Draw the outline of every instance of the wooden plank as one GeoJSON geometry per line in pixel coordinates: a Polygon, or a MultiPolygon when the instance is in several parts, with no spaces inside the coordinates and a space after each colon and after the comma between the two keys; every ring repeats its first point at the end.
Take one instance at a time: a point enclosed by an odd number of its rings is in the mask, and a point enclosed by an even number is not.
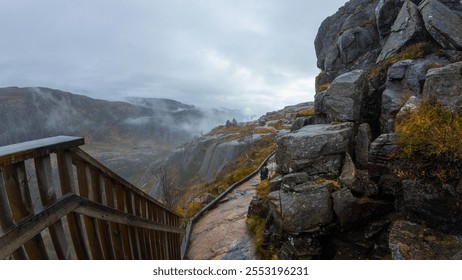
{"type": "MultiPolygon", "coordinates": [[[[139,234],[139,239],[140,249],[141,259],[145,260],[150,259],[149,257],[149,253],[147,248],[146,237],[146,230],[144,229],[140,229],[138,230],[139,234]]],[[[142,215],[141,202],[141,198],[137,195],[134,196],[135,215],[142,218],[146,218],[142,215]]]]}
{"type": "MultiPolygon", "coordinates": [[[[4,167],[4,176],[6,191],[7,192],[14,219],[17,223],[25,219],[34,215],[34,211],[29,188],[25,165],[23,161],[15,164],[4,167]]],[[[49,259],[43,240],[40,234],[38,234],[29,241],[23,244],[29,258],[32,259],[44,260],[49,259]]]]}
{"type": "MultiPolygon", "coordinates": [[[[119,225],[120,232],[123,246],[124,255],[124,259],[133,259],[132,249],[131,246],[128,227],[125,225],[119,225]]],[[[124,187],[120,184],[116,183],[116,206],[119,211],[126,213],[125,198],[125,194],[124,187]]]]}
{"type": "MultiPolygon", "coordinates": [[[[135,260],[139,260],[141,259],[140,254],[139,242],[140,243],[139,237],[139,233],[137,229],[133,227],[129,227],[129,233],[131,245],[133,253],[133,256],[135,260]]],[[[133,203],[133,196],[131,192],[130,194],[130,191],[125,188],[124,187],[125,197],[126,209],[126,213],[133,214],[134,214],[133,203]]]]}
{"type": "MultiPolygon", "coordinates": [[[[67,151],[57,151],[58,169],[62,193],[64,195],[70,193],[75,193],[75,184],[73,176],[72,161],[71,154],[67,151]]],[[[68,224],[75,251],[78,259],[89,259],[89,254],[85,244],[85,240],[83,234],[83,226],[78,216],[71,212],[67,217],[68,221],[68,224]]]]}
{"type": "MultiPolygon", "coordinates": [[[[151,237],[150,232],[148,229],[144,229],[143,235],[144,237],[144,243],[146,255],[146,259],[152,260],[153,258],[151,241],[151,237]]],[[[140,207],[141,217],[145,219],[150,219],[148,218],[147,209],[147,203],[145,199],[141,198],[140,199],[140,207]]]]}
{"type": "MultiPolygon", "coordinates": [[[[106,259],[114,260],[115,258],[111,239],[111,235],[109,230],[110,226],[109,223],[103,220],[97,220],[97,227],[102,248],[105,260],[106,259]]],[[[90,170],[91,176],[91,180],[92,190],[94,201],[100,204],[103,204],[103,193],[102,189],[104,189],[104,182],[103,178],[97,170],[92,169],[90,170]]]]}
{"type": "Polygon", "coordinates": [[[34,158],[49,154],[59,149],[67,149],[79,146],[84,144],[84,139],[80,137],[60,136],[45,138],[11,145],[0,147],[0,167],[20,162],[25,160],[34,158]]]}
{"type": "Polygon", "coordinates": [[[3,259],[8,256],[23,244],[26,243],[46,228],[50,226],[75,209],[79,206],[80,198],[72,193],[64,196],[56,202],[46,208],[36,215],[29,218],[18,224],[13,228],[7,232],[4,236],[0,237],[0,259],[3,259]]]}
{"type": "MultiPolygon", "coordinates": [[[[90,249],[92,256],[93,260],[103,260],[103,254],[100,241],[98,235],[96,228],[96,221],[90,217],[84,216],[84,222],[90,249]]],[[[89,174],[90,170],[83,161],[76,161],[78,185],[81,197],[89,199],[90,198],[89,185],[89,174]]]]}
{"type": "MultiPolygon", "coordinates": [[[[120,234],[119,226],[115,223],[109,222],[110,231],[110,235],[112,240],[112,248],[114,253],[115,259],[120,260],[124,260],[124,255],[122,241],[120,234]]],[[[110,208],[115,209],[114,198],[114,189],[115,187],[110,177],[104,176],[104,187],[105,205],[110,208]]]]}
{"type": "MultiPolygon", "coordinates": [[[[52,169],[50,155],[46,155],[41,157],[35,158],[35,166],[37,177],[37,181],[39,189],[42,205],[46,206],[56,201],[56,197],[55,188],[53,181],[52,169]]],[[[49,230],[53,245],[57,255],[58,259],[70,259],[70,250],[65,234],[63,225],[61,220],[58,220],[56,223],[50,226],[49,230]]]]}
{"type": "MultiPolygon", "coordinates": [[[[6,232],[14,227],[15,225],[13,221],[13,217],[10,209],[8,200],[3,180],[3,176],[0,171],[0,225],[5,233],[6,232]]],[[[19,260],[23,260],[27,259],[26,253],[22,247],[17,249],[17,250],[13,252],[14,259],[19,260]]],[[[0,258],[0,260],[2,259],[4,258],[0,258]]]]}

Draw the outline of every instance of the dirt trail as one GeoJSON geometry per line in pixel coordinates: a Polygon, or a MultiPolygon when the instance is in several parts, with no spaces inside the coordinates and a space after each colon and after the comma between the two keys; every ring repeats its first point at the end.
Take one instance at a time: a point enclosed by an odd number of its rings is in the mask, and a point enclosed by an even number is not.
{"type": "MultiPolygon", "coordinates": [[[[258,174],[247,182],[238,187],[225,197],[217,207],[208,211],[194,224],[191,235],[188,251],[186,255],[187,259],[203,260],[222,259],[231,259],[236,260],[255,259],[254,248],[252,238],[247,232],[246,223],[247,213],[250,202],[256,194],[256,186],[261,182],[258,174]]],[[[270,175],[274,172],[275,166],[274,161],[270,160],[268,166],[270,170],[270,175]]]]}

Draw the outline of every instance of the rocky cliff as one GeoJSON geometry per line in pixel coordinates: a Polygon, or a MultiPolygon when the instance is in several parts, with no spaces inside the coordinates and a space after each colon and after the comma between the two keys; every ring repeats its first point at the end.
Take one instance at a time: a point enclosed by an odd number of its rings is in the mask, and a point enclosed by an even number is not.
{"type": "Polygon", "coordinates": [[[321,24],[315,43],[318,65],[322,71],[316,80],[315,115],[308,121],[300,121],[299,129],[277,138],[276,158],[280,176],[270,182],[271,192],[267,198],[254,199],[248,213],[259,213],[267,218],[263,247],[274,252],[283,259],[460,259],[462,250],[462,199],[461,158],[457,149],[462,143],[456,134],[452,143],[448,139],[462,128],[458,120],[462,111],[462,5],[459,0],[351,0],[321,24]],[[432,151],[433,143],[424,142],[440,124],[435,121],[441,114],[449,124],[432,142],[445,141],[432,151]],[[429,123],[418,138],[404,138],[406,132],[412,135],[423,123],[429,123]],[[267,209],[263,213],[254,209],[267,209]]]}

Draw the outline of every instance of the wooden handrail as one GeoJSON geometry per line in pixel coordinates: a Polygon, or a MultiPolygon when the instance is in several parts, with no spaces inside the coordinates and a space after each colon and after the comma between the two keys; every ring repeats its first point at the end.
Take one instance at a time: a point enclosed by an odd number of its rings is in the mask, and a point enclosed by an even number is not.
{"type": "Polygon", "coordinates": [[[23,244],[42,231],[49,227],[68,214],[74,212],[86,216],[125,225],[157,230],[167,232],[180,234],[184,232],[179,228],[165,225],[145,219],[103,206],[73,194],[66,194],[54,203],[41,211],[41,212],[17,224],[4,235],[0,240],[0,260],[9,256],[23,244]]]}
{"type": "Polygon", "coordinates": [[[49,259],[52,252],[59,259],[77,258],[82,259],[180,259],[180,253],[182,230],[179,225],[179,215],[175,212],[134,186],[93,158],[78,147],[84,144],[84,139],[79,137],[59,136],[0,147],[0,242],[0,260],[11,256],[15,259],[49,259]],[[30,160],[33,160],[36,179],[31,181],[29,175],[30,160]],[[35,207],[31,193],[39,195],[42,207],[35,207]],[[56,154],[57,170],[53,171],[51,154],[56,154]],[[41,233],[48,228],[50,241],[41,233]],[[59,173],[59,184],[57,179],[52,176],[59,173]]]}

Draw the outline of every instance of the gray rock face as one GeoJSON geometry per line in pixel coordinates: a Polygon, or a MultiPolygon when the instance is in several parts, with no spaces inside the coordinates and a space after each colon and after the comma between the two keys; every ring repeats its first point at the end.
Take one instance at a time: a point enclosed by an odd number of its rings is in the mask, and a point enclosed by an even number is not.
{"type": "Polygon", "coordinates": [[[319,226],[328,224],[332,222],[333,216],[331,196],[331,189],[330,184],[326,185],[321,184],[317,185],[309,184],[297,187],[295,191],[280,191],[269,193],[269,200],[271,212],[274,214],[274,218],[279,225],[286,231],[290,233],[297,233],[304,232],[319,226]]]}
{"type": "Polygon", "coordinates": [[[217,173],[223,169],[225,165],[233,160],[245,150],[247,143],[244,141],[229,141],[220,143],[216,143],[208,148],[203,161],[201,167],[198,172],[200,176],[206,178],[207,181],[211,181],[217,173]]]}
{"type": "Polygon", "coordinates": [[[309,182],[309,177],[307,173],[303,172],[299,172],[301,173],[292,173],[287,175],[283,177],[282,182],[283,188],[284,186],[291,187],[306,183],[308,180],[309,182]]]}
{"type": "Polygon", "coordinates": [[[346,229],[359,223],[364,222],[374,217],[387,213],[393,208],[388,202],[376,200],[366,197],[355,197],[349,189],[345,188],[332,194],[334,211],[338,219],[341,228],[346,229]]]}
{"type": "Polygon", "coordinates": [[[381,52],[377,59],[377,63],[397,54],[402,48],[412,43],[425,40],[425,27],[418,8],[415,4],[409,1],[405,1],[390,31],[389,37],[386,40],[381,52]]]}
{"type": "Polygon", "coordinates": [[[391,164],[390,159],[391,155],[396,151],[396,134],[392,133],[390,134],[383,134],[376,138],[371,144],[369,154],[369,171],[372,176],[381,176],[390,173],[389,169],[391,164]]]}
{"type": "Polygon", "coordinates": [[[342,169],[342,171],[339,177],[339,180],[342,185],[347,188],[351,189],[357,187],[355,186],[359,184],[359,181],[357,177],[357,173],[356,168],[352,160],[350,155],[347,153],[345,157],[344,163],[342,169]]]}
{"type": "Polygon", "coordinates": [[[371,139],[372,137],[371,133],[371,129],[368,123],[364,123],[359,126],[358,132],[356,138],[356,142],[355,153],[356,161],[358,168],[363,169],[367,168],[368,162],[368,157],[371,139]]]}
{"type": "Polygon", "coordinates": [[[413,180],[406,180],[402,182],[403,201],[398,210],[411,219],[423,222],[429,225],[447,230],[458,231],[462,231],[462,206],[460,202],[462,199],[462,186],[453,186],[448,184],[436,183],[435,184],[423,183],[413,180]]]}
{"type": "Polygon", "coordinates": [[[462,249],[462,241],[455,236],[445,234],[417,224],[408,221],[400,220],[393,224],[389,237],[389,245],[393,259],[398,260],[449,260],[454,259],[462,249]]]}
{"type": "Polygon", "coordinates": [[[432,37],[445,49],[462,50],[462,19],[458,13],[453,11],[447,6],[436,0],[425,0],[420,3],[419,7],[426,28],[432,37]]]}
{"type": "Polygon", "coordinates": [[[399,13],[404,2],[404,0],[381,0],[378,4],[375,10],[375,14],[377,22],[377,26],[379,34],[382,39],[386,38],[390,33],[392,27],[399,13]]]}
{"type": "Polygon", "coordinates": [[[317,82],[318,86],[326,83],[330,83],[334,78],[343,73],[356,69],[364,69],[375,62],[378,53],[374,51],[379,47],[379,36],[376,27],[374,10],[379,0],[353,0],[348,2],[333,15],[324,20],[319,29],[318,34],[315,40],[315,47],[318,60],[317,66],[324,71],[324,75],[317,82]]]}
{"type": "Polygon", "coordinates": [[[361,117],[361,111],[363,100],[363,96],[365,96],[369,90],[365,72],[361,70],[354,70],[354,71],[343,74],[336,78],[325,92],[323,99],[324,109],[325,112],[331,120],[350,121],[359,121],[361,117]]]}
{"type": "Polygon", "coordinates": [[[294,172],[306,172],[309,176],[320,175],[330,177],[336,177],[339,175],[345,154],[349,150],[353,140],[353,123],[343,123],[336,125],[317,125],[307,126],[297,131],[283,135],[277,138],[277,142],[278,148],[275,155],[278,166],[278,171],[282,174],[286,174],[294,172]]]}
{"type": "Polygon", "coordinates": [[[400,61],[390,66],[387,73],[387,79],[385,85],[385,89],[382,95],[382,110],[381,114],[382,126],[382,130],[384,133],[393,131],[393,124],[391,127],[387,127],[388,121],[394,118],[401,108],[412,95],[419,97],[422,92],[421,88],[425,81],[429,66],[439,65],[443,66],[449,63],[447,60],[433,55],[425,58],[414,60],[406,60],[400,61]]]}
{"type": "Polygon", "coordinates": [[[462,62],[457,62],[443,67],[430,70],[427,75],[427,79],[424,86],[423,97],[425,98],[436,97],[439,102],[451,110],[461,112],[462,110],[462,62]]]}

